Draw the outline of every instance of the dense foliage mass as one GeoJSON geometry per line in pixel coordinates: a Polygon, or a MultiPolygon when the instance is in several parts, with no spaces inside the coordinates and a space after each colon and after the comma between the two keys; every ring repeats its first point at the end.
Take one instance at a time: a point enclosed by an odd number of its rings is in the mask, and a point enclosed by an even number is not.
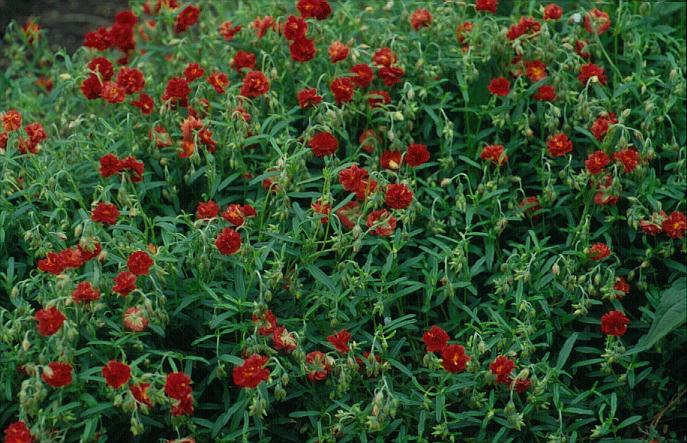
{"type": "Polygon", "coordinates": [[[302,442],[364,441],[469,442],[684,441],[686,254],[685,4],[677,2],[561,2],[561,6],[533,1],[245,1],[135,0],[108,25],[85,35],[83,47],[74,54],[48,52],[40,20],[10,27],[4,46],[7,68],[0,78],[0,424],[5,442],[197,441],[302,442]]]}

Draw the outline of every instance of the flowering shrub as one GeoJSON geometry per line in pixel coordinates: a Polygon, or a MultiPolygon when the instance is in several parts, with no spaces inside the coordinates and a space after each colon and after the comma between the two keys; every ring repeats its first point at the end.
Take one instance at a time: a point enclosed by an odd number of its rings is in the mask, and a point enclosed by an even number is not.
{"type": "Polygon", "coordinates": [[[227,1],[134,0],[110,25],[85,34],[83,47],[74,54],[49,52],[39,22],[9,28],[4,49],[9,66],[0,78],[0,268],[0,425],[5,442],[204,441],[551,441],[676,441],[684,436],[686,253],[685,7],[679,3],[449,1],[331,2],[320,0],[231,2],[227,1]]]}

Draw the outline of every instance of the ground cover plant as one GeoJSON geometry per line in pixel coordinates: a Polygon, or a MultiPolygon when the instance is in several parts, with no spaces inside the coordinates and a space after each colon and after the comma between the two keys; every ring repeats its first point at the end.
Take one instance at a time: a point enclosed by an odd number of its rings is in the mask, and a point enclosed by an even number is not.
{"type": "Polygon", "coordinates": [[[88,33],[77,52],[50,51],[39,20],[10,25],[2,48],[7,68],[0,77],[0,425],[4,442],[208,441],[289,442],[482,442],[685,441],[686,293],[685,5],[677,2],[398,1],[230,1],[134,0],[109,25],[88,33]]]}

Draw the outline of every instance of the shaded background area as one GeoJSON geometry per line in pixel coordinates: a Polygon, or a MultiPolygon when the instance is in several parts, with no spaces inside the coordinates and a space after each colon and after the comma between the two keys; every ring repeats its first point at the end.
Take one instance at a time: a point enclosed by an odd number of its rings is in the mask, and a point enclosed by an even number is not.
{"type": "Polygon", "coordinates": [[[42,28],[48,32],[47,39],[52,48],[64,47],[71,51],[77,49],[83,41],[84,34],[101,26],[107,26],[111,24],[117,12],[127,7],[128,0],[0,0],[0,36],[4,36],[5,30],[10,21],[15,20],[20,27],[31,17],[35,18],[42,28]]]}

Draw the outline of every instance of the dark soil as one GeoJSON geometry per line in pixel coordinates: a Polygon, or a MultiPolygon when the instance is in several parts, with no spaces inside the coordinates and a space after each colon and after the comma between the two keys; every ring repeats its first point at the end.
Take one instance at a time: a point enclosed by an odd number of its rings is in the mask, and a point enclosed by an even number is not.
{"type": "Polygon", "coordinates": [[[126,8],[128,4],[127,0],[0,0],[0,35],[4,35],[7,25],[14,19],[20,27],[30,18],[34,18],[47,33],[47,39],[51,47],[56,48],[63,47],[72,52],[82,45],[84,34],[101,26],[107,26],[111,24],[117,12],[126,8]]]}

